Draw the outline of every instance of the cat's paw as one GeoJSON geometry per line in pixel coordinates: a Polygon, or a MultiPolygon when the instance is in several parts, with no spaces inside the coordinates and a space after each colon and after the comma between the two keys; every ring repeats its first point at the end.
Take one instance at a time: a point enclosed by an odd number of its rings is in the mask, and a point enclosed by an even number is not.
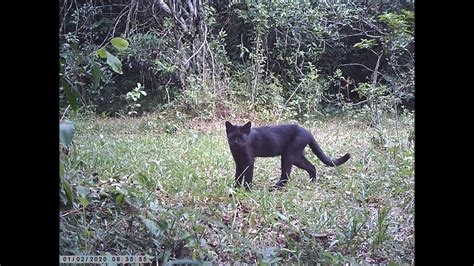
{"type": "Polygon", "coordinates": [[[279,182],[281,181],[278,182],[274,185],[269,188],[269,191],[280,190],[280,191],[282,190],[286,190],[285,184],[287,183],[285,182],[279,182]]]}

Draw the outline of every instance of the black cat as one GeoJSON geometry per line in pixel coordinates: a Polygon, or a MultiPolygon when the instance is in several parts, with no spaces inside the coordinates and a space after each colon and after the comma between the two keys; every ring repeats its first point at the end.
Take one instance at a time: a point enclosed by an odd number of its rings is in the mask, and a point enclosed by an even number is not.
{"type": "Polygon", "coordinates": [[[293,165],[305,170],[309,173],[312,182],[316,177],[316,167],[304,157],[303,150],[308,144],[317,157],[325,164],[329,166],[337,166],[346,162],[350,157],[349,152],[337,160],[333,160],[324,154],[312,135],[309,131],[295,124],[277,125],[269,126],[251,127],[251,121],[242,126],[233,125],[226,120],[226,130],[229,146],[236,165],[236,170],[235,174],[236,186],[241,186],[243,178],[245,188],[250,189],[253,176],[253,172],[255,157],[266,157],[281,156],[281,177],[275,186],[282,187],[287,183],[293,165]]]}

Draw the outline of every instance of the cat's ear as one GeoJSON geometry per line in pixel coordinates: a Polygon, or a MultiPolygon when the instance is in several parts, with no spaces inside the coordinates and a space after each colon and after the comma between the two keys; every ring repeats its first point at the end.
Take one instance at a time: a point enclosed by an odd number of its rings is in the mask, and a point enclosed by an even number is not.
{"type": "Polygon", "coordinates": [[[227,120],[225,123],[226,128],[226,132],[230,132],[234,130],[235,128],[236,127],[229,122],[227,120]]]}
{"type": "Polygon", "coordinates": [[[241,131],[244,133],[249,134],[250,132],[251,127],[251,123],[250,121],[247,123],[243,126],[242,125],[241,131]]]}

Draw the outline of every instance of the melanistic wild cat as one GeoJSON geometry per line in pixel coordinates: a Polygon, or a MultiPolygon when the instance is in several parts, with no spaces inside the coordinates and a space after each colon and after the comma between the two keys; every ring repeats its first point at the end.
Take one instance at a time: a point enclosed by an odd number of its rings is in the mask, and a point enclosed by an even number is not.
{"type": "Polygon", "coordinates": [[[241,187],[243,179],[245,181],[244,185],[246,189],[250,189],[253,175],[255,157],[266,157],[281,156],[281,177],[275,186],[282,187],[287,183],[293,165],[305,170],[309,173],[312,182],[316,177],[316,169],[314,165],[306,159],[303,153],[304,148],[308,145],[317,157],[325,164],[329,166],[338,166],[344,163],[350,158],[350,154],[347,153],[339,159],[333,160],[326,156],[310,132],[296,124],[290,124],[255,127],[251,127],[251,121],[242,126],[233,125],[226,120],[226,130],[229,146],[236,165],[236,169],[235,176],[236,186],[241,187]]]}

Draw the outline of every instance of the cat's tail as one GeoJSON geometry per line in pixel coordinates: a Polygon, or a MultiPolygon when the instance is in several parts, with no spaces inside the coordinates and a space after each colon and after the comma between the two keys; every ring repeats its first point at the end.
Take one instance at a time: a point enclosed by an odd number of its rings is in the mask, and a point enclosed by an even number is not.
{"type": "Polygon", "coordinates": [[[349,153],[347,153],[343,156],[335,160],[332,159],[326,155],[325,154],[318,144],[314,138],[312,138],[309,144],[310,147],[314,153],[325,165],[330,166],[338,166],[346,162],[351,157],[349,153]]]}

